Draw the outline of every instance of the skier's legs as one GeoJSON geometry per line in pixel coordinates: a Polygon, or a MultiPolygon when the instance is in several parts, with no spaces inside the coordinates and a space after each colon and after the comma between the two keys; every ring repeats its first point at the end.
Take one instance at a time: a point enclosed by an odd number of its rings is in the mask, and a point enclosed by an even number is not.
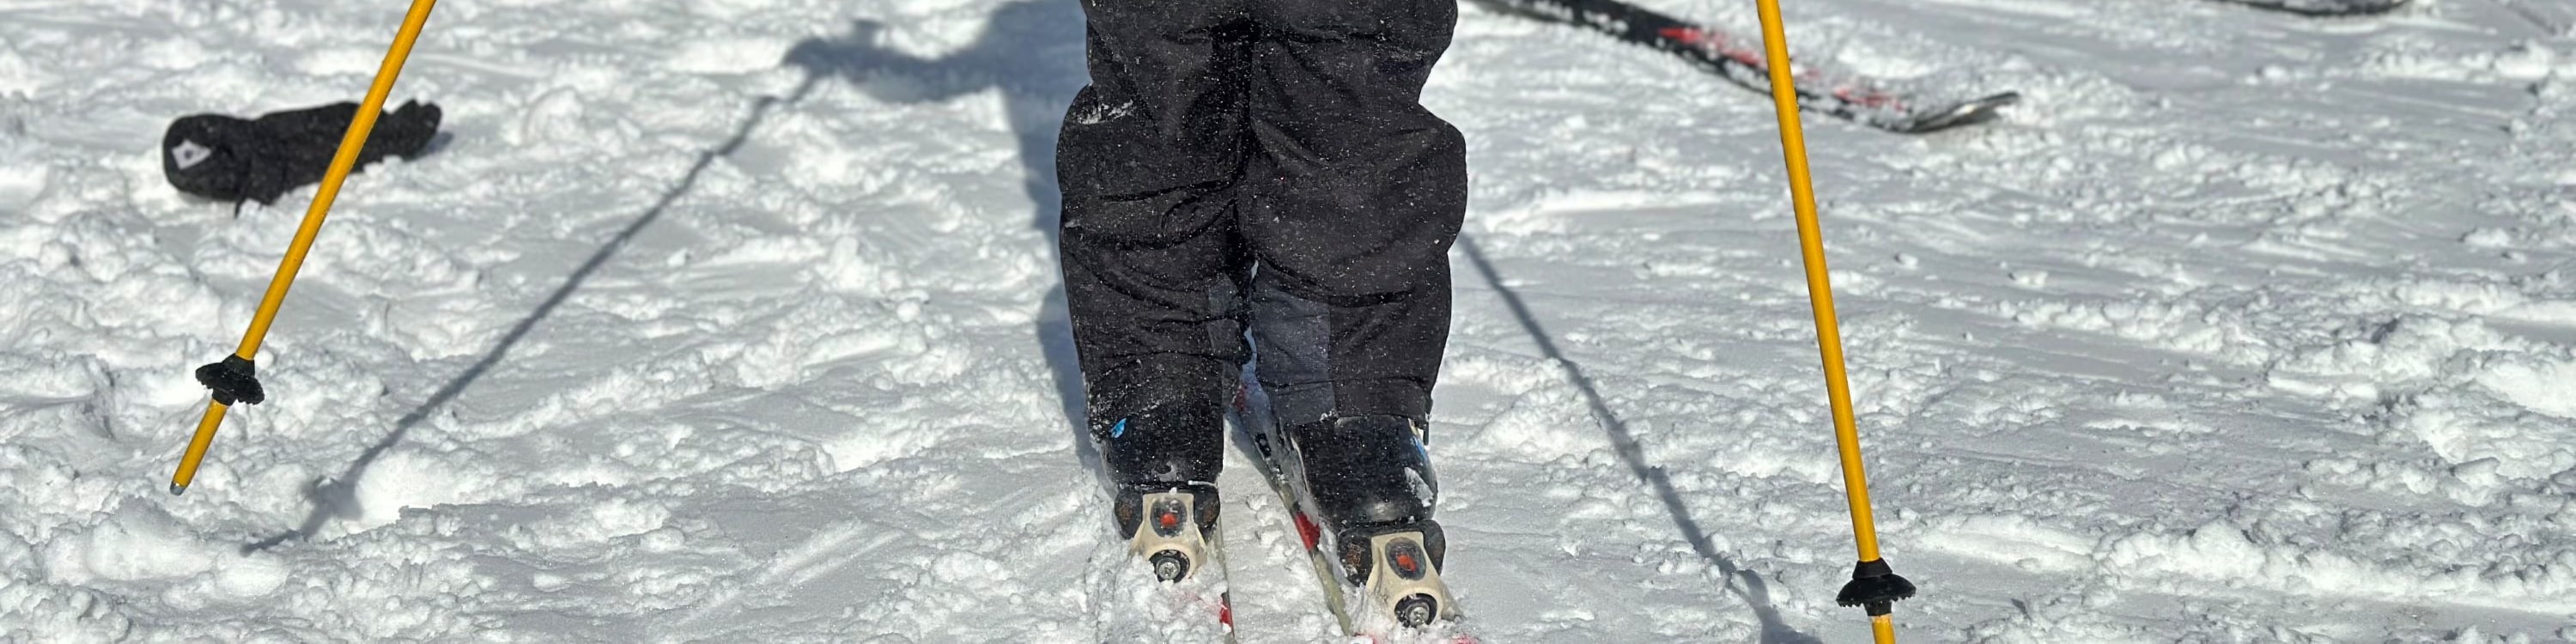
{"type": "Polygon", "coordinates": [[[1456,237],[1465,210],[1466,182],[1463,139],[1455,129],[1419,105],[1420,90],[1449,40],[1456,17],[1455,0],[1259,0],[1253,10],[1262,32],[1252,51],[1260,72],[1248,84],[1250,126],[1260,151],[1246,166],[1251,192],[1242,231],[1260,264],[1254,286],[1253,327],[1261,354],[1259,374],[1281,423],[1294,426],[1328,418],[1389,415],[1418,421],[1426,416],[1448,329],[1449,301],[1447,250],[1456,237]]]}
{"type": "Polygon", "coordinates": [[[1247,353],[1241,309],[1242,274],[1247,258],[1231,229],[1234,212],[1228,189],[1200,187],[1132,200],[1098,203],[1069,198],[1066,204],[1062,265],[1076,349],[1086,385],[1089,423],[1113,477],[1123,483],[1213,481],[1222,461],[1223,416],[1247,353]],[[1172,231],[1167,235],[1127,235],[1086,226],[1088,216],[1149,208],[1177,225],[1194,223],[1197,228],[1172,231]]]}
{"type": "Polygon", "coordinates": [[[1058,147],[1058,172],[1064,189],[1061,260],[1074,339],[1087,390],[1089,423],[1113,477],[1121,484],[1213,481],[1222,460],[1222,414],[1245,354],[1240,298],[1248,258],[1236,234],[1235,184],[1245,148],[1241,119],[1242,87],[1232,80],[1245,63],[1242,15],[1223,0],[1085,0],[1092,85],[1082,90],[1068,112],[1058,147]]]}

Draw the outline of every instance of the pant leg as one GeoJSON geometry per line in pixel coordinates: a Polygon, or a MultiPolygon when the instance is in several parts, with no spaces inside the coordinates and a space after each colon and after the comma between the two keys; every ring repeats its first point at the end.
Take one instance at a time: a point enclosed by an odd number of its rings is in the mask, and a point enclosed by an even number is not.
{"type": "Polygon", "coordinates": [[[1087,420],[1113,479],[1121,483],[1214,481],[1223,461],[1224,412],[1238,386],[1240,370],[1249,353],[1244,334],[1243,273],[1249,262],[1230,226],[1235,210],[1224,191],[1170,194],[1128,205],[1159,204],[1172,219],[1208,222],[1205,229],[1158,239],[1127,238],[1083,229],[1081,200],[1067,200],[1062,265],[1074,344],[1085,387],[1087,420]]]}
{"type": "Polygon", "coordinates": [[[1066,199],[1132,197],[1225,180],[1237,174],[1249,145],[1243,127],[1244,77],[1250,65],[1246,48],[1251,25],[1241,0],[1081,0],[1086,20],[1086,58],[1091,82],[1077,93],[1059,134],[1057,156],[1059,179],[1066,199]]]}
{"type": "Polygon", "coordinates": [[[1457,130],[1420,105],[1420,94],[1434,64],[1448,45],[1457,16],[1455,0],[1252,0],[1260,32],[1252,51],[1259,72],[1248,81],[1248,125],[1259,151],[1246,164],[1249,194],[1242,231],[1259,262],[1251,306],[1253,333],[1261,353],[1259,375],[1282,422],[1296,424],[1327,417],[1386,414],[1425,418],[1449,326],[1449,273],[1446,255],[1463,219],[1467,190],[1463,139],[1457,130]]]}
{"type": "Polygon", "coordinates": [[[1113,477],[1121,483],[1212,481],[1222,460],[1223,413],[1246,355],[1241,298],[1250,257],[1240,243],[1236,184],[1248,142],[1242,124],[1241,69],[1248,68],[1244,16],[1229,0],[1084,0],[1091,84],[1078,94],[1066,117],[1056,154],[1062,188],[1061,261],[1076,351],[1085,382],[1089,423],[1113,477]]]}

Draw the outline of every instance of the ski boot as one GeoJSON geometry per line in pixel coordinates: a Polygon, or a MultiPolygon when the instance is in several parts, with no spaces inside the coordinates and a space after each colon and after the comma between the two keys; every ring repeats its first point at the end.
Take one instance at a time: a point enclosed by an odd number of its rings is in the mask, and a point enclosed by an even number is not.
{"type": "Polygon", "coordinates": [[[1419,421],[1395,416],[1340,417],[1285,429],[1278,444],[1266,445],[1299,499],[1297,526],[1312,548],[1329,556],[1342,581],[1359,591],[1354,619],[1384,619],[1407,628],[1455,619],[1458,611],[1439,573],[1445,562],[1445,536],[1431,516],[1437,499],[1437,484],[1428,460],[1425,428],[1419,421]]]}
{"type": "Polygon", "coordinates": [[[1131,552],[1146,560],[1161,581],[1174,582],[1186,579],[1214,561],[1220,503],[1215,481],[1222,463],[1222,417],[1220,409],[1176,409],[1169,405],[1122,417],[1096,417],[1093,429],[1112,482],[1114,520],[1119,536],[1129,541],[1131,552]]]}

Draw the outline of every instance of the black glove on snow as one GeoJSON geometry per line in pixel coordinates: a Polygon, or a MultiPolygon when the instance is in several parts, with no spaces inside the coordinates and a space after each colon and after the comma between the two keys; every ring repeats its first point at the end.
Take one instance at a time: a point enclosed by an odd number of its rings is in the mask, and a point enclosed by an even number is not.
{"type": "MultiPolygon", "coordinates": [[[[322,180],[341,140],[357,113],[358,103],[345,102],[317,107],[265,114],[253,121],[217,114],[196,114],[178,119],[166,131],[163,148],[165,176],[173,186],[186,193],[230,202],[255,201],[272,205],[284,192],[322,180]]],[[[442,112],[434,105],[410,100],[389,114],[380,114],[357,161],[359,169],[393,155],[408,159],[420,153],[437,130],[442,112]]]]}

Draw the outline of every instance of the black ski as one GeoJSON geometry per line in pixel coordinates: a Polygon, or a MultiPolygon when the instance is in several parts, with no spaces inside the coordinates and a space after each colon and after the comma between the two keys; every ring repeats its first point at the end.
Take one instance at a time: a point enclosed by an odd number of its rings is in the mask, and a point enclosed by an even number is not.
{"type": "Polygon", "coordinates": [[[2407,6],[2411,0],[2220,0],[2228,3],[2312,17],[2337,17],[2362,16],[2382,14],[2407,6]]]}
{"type": "MultiPolygon", "coordinates": [[[[1632,43],[1672,53],[1737,85],[1760,92],[1769,93],[1768,67],[1758,37],[1738,36],[1618,0],[1472,0],[1500,12],[1580,26],[1632,43]]],[[[2000,108],[2017,103],[2018,93],[2005,92],[1962,101],[1931,101],[1888,89],[1857,75],[1802,65],[1792,70],[1802,109],[1894,132],[1916,134],[1987,122],[2000,116],[2000,108]]],[[[2248,0],[2292,3],[2332,1],[2328,0],[2248,0]]]]}

